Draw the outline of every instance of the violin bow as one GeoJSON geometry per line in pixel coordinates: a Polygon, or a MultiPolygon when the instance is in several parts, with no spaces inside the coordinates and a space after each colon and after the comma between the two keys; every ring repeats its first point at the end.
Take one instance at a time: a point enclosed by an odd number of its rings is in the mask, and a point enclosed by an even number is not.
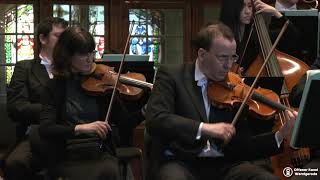
{"type": "MultiPolygon", "coordinates": [[[[239,119],[240,116],[244,108],[246,103],[249,99],[249,97],[251,97],[253,90],[261,75],[263,71],[273,52],[279,41],[286,29],[289,23],[289,20],[287,20],[285,24],[283,26],[275,41],[275,42],[272,47],[267,56],[257,75],[249,90],[242,103],[240,107],[232,121],[232,125],[235,125],[239,119]]],[[[287,108],[290,110],[292,109],[287,108]]]]}
{"type": "Polygon", "coordinates": [[[252,23],[250,30],[250,32],[248,38],[247,38],[245,46],[243,52],[242,51],[240,59],[238,63],[239,65],[236,70],[236,74],[238,72],[239,68],[240,68],[243,61],[243,59],[247,49],[249,43],[253,32],[254,27],[254,23],[252,23]]]}
{"type": "MultiPolygon", "coordinates": [[[[248,45],[252,36],[253,31],[255,23],[251,23],[253,24],[251,25],[250,29],[250,32],[245,45],[244,50],[241,54],[241,55],[240,59],[238,63],[239,65],[236,70],[237,73],[239,69],[240,68],[243,61],[244,56],[247,50],[248,45]]],[[[254,6],[252,6],[253,13],[253,17],[254,21],[255,22],[255,16],[256,10],[254,6]]],[[[255,3],[253,2],[255,1],[251,0],[252,5],[255,3]]],[[[260,38],[259,35],[259,33],[256,34],[258,34],[258,38],[260,38]]],[[[239,41],[240,43],[240,38],[239,41]]]]}
{"type": "Polygon", "coordinates": [[[114,101],[114,97],[116,92],[116,87],[118,86],[119,78],[120,80],[120,75],[122,71],[122,69],[126,55],[127,50],[131,35],[134,25],[135,21],[132,21],[131,25],[130,23],[130,28],[127,38],[124,50],[123,49],[123,54],[121,62],[119,68],[118,73],[116,77],[116,81],[113,89],[111,98],[109,104],[108,110],[106,115],[105,122],[108,122],[109,117],[111,112],[113,101],[114,101]]]}

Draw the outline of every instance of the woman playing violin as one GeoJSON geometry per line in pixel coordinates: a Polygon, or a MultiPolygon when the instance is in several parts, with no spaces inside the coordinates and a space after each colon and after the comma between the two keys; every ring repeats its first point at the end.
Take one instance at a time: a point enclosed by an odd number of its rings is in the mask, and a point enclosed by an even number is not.
{"type": "MultiPolygon", "coordinates": [[[[235,39],[238,45],[237,48],[237,52],[240,57],[238,62],[245,72],[252,62],[257,56],[260,51],[260,46],[255,29],[250,38],[250,31],[252,22],[253,12],[253,5],[255,8],[257,13],[265,13],[273,16],[269,25],[269,33],[274,41],[287,18],[273,7],[265,3],[260,0],[254,0],[254,4],[252,4],[251,0],[223,0],[222,2],[220,14],[220,21],[230,27],[235,35],[235,39]],[[249,40],[248,44],[246,48],[248,38],[249,40]]],[[[288,28],[281,39],[278,45],[278,49],[295,56],[297,54],[293,54],[297,48],[297,36],[298,32],[294,25],[290,23],[288,28]]]]}
{"type": "MultiPolygon", "coordinates": [[[[118,125],[121,132],[121,126],[130,120],[139,119],[144,119],[140,112],[130,116],[119,98],[115,98],[109,121],[104,121],[107,108],[109,103],[110,95],[98,96],[87,95],[81,87],[81,82],[82,78],[94,72],[95,43],[91,34],[85,30],[79,27],[69,27],[60,37],[54,49],[53,56],[53,69],[54,79],[48,84],[49,92],[42,97],[44,108],[40,115],[40,126],[38,130],[38,134],[42,142],[39,149],[35,149],[49,168],[49,174],[54,179],[61,177],[64,179],[118,179],[119,175],[117,158],[115,154],[116,132],[117,128],[111,124],[118,125]],[[85,145],[88,149],[82,151],[69,144],[76,140],[83,140],[85,139],[89,142],[85,145]]],[[[33,139],[36,145],[36,140],[33,139]]]]}

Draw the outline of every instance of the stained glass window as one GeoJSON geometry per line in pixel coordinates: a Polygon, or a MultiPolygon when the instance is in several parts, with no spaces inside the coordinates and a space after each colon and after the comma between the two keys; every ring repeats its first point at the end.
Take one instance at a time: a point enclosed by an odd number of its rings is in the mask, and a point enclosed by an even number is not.
{"type": "Polygon", "coordinates": [[[14,66],[8,66],[22,60],[33,59],[34,57],[34,10],[32,4],[4,4],[0,12],[0,39],[2,46],[0,46],[0,59],[1,63],[7,64],[5,71],[6,75],[6,82],[9,83],[14,69],[14,66]]]}
{"type": "Polygon", "coordinates": [[[162,33],[161,26],[163,15],[161,11],[159,10],[134,9],[133,9],[129,9],[129,21],[132,26],[133,23],[133,29],[131,35],[131,39],[130,43],[129,54],[142,55],[147,54],[150,56],[149,61],[153,61],[156,63],[160,62],[161,46],[161,37],[162,33]]]}
{"type": "Polygon", "coordinates": [[[150,55],[149,61],[154,61],[156,67],[158,63],[169,63],[174,64],[183,62],[183,36],[184,38],[183,29],[183,9],[129,9],[129,18],[130,24],[135,23],[133,31],[131,34],[132,36],[130,43],[130,54],[146,54],[150,55]]]}
{"type": "Polygon", "coordinates": [[[70,19],[70,6],[68,5],[64,5],[58,4],[60,5],[53,5],[53,17],[58,17],[62,18],[67,21],[71,20],[70,19]]]}
{"type": "Polygon", "coordinates": [[[80,5],[60,4],[54,4],[53,7],[53,17],[60,17],[68,21],[71,26],[74,25],[78,25],[88,30],[94,37],[96,44],[96,49],[97,51],[96,58],[99,59],[101,58],[104,51],[105,39],[105,27],[104,6],[102,5],[80,5]]]}

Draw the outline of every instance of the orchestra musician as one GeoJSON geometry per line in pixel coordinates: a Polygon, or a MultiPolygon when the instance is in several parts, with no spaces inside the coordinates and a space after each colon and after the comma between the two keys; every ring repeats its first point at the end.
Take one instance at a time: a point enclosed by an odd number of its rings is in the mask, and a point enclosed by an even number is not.
{"type": "Polygon", "coordinates": [[[40,96],[42,92],[48,92],[46,82],[53,77],[50,66],[52,59],[52,55],[53,49],[60,35],[68,25],[66,21],[60,18],[53,17],[49,17],[40,22],[37,27],[37,44],[40,49],[39,57],[38,57],[33,60],[26,60],[17,62],[7,92],[8,101],[7,104],[9,117],[14,121],[16,129],[16,135],[17,141],[14,149],[11,151],[6,159],[5,170],[5,178],[9,180],[33,179],[33,171],[37,171],[39,163],[36,161],[31,152],[30,145],[28,139],[29,133],[28,129],[31,124],[39,124],[39,116],[42,106],[40,103],[40,96]]]}
{"type": "Polygon", "coordinates": [[[110,93],[103,94],[100,96],[94,96],[85,92],[81,87],[82,79],[87,76],[94,73],[96,65],[94,62],[95,52],[95,43],[91,34],[82,28],[78,27],[68,27],[61,35],[54,49],[53,53],[52,72],[55,76],[48,84],[49,92],[42,95],[43,106],[40,116],[40,126],[32,131],[31,139],[32,149],[37,154],[48,169],[50,177],[54,179],[119,179],[118,161],[115,153],[115,149],[118,137],[117,130],[122,128],[122,126],[128,126],[128,123],[143,119],[141,111],[134,113],[129,113],[118,96],[115,97],[109,121],[105,121],[106,111],[108,107],[110,99],[110,93]]]}
{"type": "MultiPolygon", "coordinates": [[[[255,29],[250,37],[250,32],[253,19],[253,5],[257,12],[255,13],[262,13],[267,14],[272,16],[270,23],[268,26],[270,36],[272,40],[275,40],[283,25],[288,19],[276,9],[260,0],[254,0],[254,4],[252,4],[251,0],[223,0],[221,6],[220,17],[220,21],[230,27],[234,33],[237,44],[237,52],[240,57],[238,62],[242,68],[244,74],[248,68],[256,58],[260,51],[260,46],[257,35],[255,29]],[[246,48],[248,38],[249,40],[248,44],[246,48]]],[[[287,53],[294,56],[297,49],[297,40],[297,35],[299,34],[297,30],[291,22],[287,29],[280,40],[278,44],[277,49],[282,50],[287,53]]]]}
{"type": "Polygon", "coordinates": [[[224,80],[231,67],[232,63],[238,59],[236,52],[236,40],[230,28],[222,24],[208,25],[200,30],[195,41],[198,56],[195,63],[169,66],[163,65],[159,68],[152,93],[149,99],[146,116],[146,125],[147,133],[150,134],[152,142],[151,155],[152,159],[153,179],[161,180],[180,179],[186,179],[190,180],[197,179],[279,179],[271,173],[259,167],[254,165],[248,161],[254,158],[273,155],[281,151],[281,141],[289,134],[297,113],[288,111],[284,112],[288,117],[288,121],[276,132],[272,132],[253,137],[249,133],[246,119],[247,113],[245,111],[238,123],[234,126],[230,124],[237,109],[237,107],[230,109],[226,108],[221,109],[210,104],[206,91],[208,83],[216,83],[224,80]],[[222,146],[220,141],[230,142],[222,146]]]}

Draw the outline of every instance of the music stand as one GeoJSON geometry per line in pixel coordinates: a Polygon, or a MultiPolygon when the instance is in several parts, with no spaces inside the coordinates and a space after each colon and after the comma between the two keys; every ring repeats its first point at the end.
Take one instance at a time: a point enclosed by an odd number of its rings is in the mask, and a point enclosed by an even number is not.
{"type": "MultiPolygon", "coordinates": [[[[125,62],[140,61],[147,61],[145,62],[149,61],[149,57],[151,56],[147,55],[132,55],[126,54],[125,61],[125,62]]],[[[120,62],[123,56],[122,54],[103,54],[102,59],[104,61],[118,61],[120,62]]]]}
{"type": "Polygon", "coordinates": [[[292,147],[298,148],[303,147],[308,147],[312,148],[316,147],[320,147],[320,142],[318,138],[320,137],[320,120],[318,115],[319,113],[319,109],[320,95],[319,91],[320,87],[320,79],[312,79],[309,84],[307,81],[302,97],[300,104],[298,116],[295,123],[290,143],[292,147]]]}

